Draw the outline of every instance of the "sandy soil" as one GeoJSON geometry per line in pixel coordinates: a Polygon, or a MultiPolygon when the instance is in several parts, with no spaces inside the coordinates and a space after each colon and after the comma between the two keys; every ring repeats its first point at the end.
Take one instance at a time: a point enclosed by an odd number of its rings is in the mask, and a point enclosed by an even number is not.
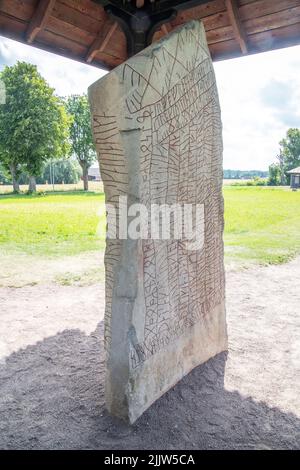
{"type": "Polygon", "coordinates": [[[230,345],[228,354],[221,354],[196,369],[159,400],[131,427],[109,417],[104,407],[103,386],[104,377],[103,328],[104,287],[102,283],[84,287],[59,285],[52,282],[19,288],[0,287],[0,449],[7,449],[256,449],[300,449],[300,322],[299,317],[300,295],[300,258],[286,265],[237,271],[230,269],[227,275],[227,307],[230,345]]]}
{"type": "Polygon", "coordinates": [[[90,284],[96,281],[104,281],[104,264],[103,260],[104,256],[103,252],[93,251],[84,253],[80,255],[55,258],[45,258],[32,256],[24,254],[8,254],[0,253],[0,288],[5,287],[18,288],[40,284],[47,284],[54,283],[64,285],[85,285],[90,284]]]}

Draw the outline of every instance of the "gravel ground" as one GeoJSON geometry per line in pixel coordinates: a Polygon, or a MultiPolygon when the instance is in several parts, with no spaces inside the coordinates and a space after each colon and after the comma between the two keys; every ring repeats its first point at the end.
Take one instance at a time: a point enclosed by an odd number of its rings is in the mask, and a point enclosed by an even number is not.
{"type": "Polygon", "coordinates": [[[300,258],[286,265],[244,270],[230,270],[227,274],[227,307],[229,338],[229,353],[219,355],[193,371],[159,400],[131,427],[109,416],[104,407],[103,384],[104,380],[103,327],[104,285],[100,284],[85,287],[61,286],[52,283],[18,288],[0,287],[0,449],[257,449],[300,449],[300,321],[299,317],[300,295],[300,258]]]}

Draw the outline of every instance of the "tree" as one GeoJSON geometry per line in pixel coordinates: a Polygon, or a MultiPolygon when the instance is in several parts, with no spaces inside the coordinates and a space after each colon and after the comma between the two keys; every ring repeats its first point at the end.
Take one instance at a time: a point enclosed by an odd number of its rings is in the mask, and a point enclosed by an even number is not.
{"type": "Polygon", "coordinates": [[[41,173],[44,162],[52,158],[64,157],[68,152],[68,134],[69,120],[62,100],[54,94],[54,90],[39,73],[36,66],[25,62],[17,62],[17,64],[11,67],[6,66],[0,75],[6,89],[6,104],[0,106],[0,158],[4,166],[10,170],[14,184],[14,190],[18,190],[18,177],[22,171],[27,172],[29,177],[29,191],[36,191],[36,177],[41,173]]]}
{"type": "Polygon", "coordinates": [[[11,184],[11,180],[9,174],[6,169],[5,169],[1,163],[0,164],[0,184],[6,184],[4,185],[11,184]]]}
{"type": "Polygon", "coordinates": [[[286,137],[280,142],[281,152],[283,160],[283,164],[285,172],[300,166],[300,129],[292,128],[287,131],[286,137]]]}
{"type": "Polygon", "coordinates": [[[269,172],[268,185],[272,186],[276,186],[281,184],[281,172],[280,167],[279,165],[274,163],[269,166],[269,172]]]}
{"type": "Polygon", "coordinates": [[[61,183],[70,184],[77,183],[80,178],[80,168],[76,160],[66,159],[62,159],[51,162],[47,162],[44,168],[43,173],[40,179],[41,182],[44,183],[48,180],[48,183],[63,184],[61,183]]]}
{"type": "Polygon", "coordinates": [[[92,135],[90,110],[88,100],[86,95],[72,95],[67,100],[67,110],[73,119],[70,126],[70,135],[72,151],[76,157],[82,169],[84,186],[84,190],[88,191],[88,170],[96,158],[96,153],[92,135]]]}
{"type": "MultiPolygon", "coordinates": [[[[20,163],[16,154],[11,154],[4,149],[1,145],[1,136],[0,138],[0,161],[2,165],[4,171],[10,172],[13,186],[13,191],[17,193],[20,191],[19,180],[24,170],[24,166],[20,163]]],[[[1,121],[1,115],[0,118],[1,121]]],[[[1,129],[1,123],[0,126],[1,129]]]]}

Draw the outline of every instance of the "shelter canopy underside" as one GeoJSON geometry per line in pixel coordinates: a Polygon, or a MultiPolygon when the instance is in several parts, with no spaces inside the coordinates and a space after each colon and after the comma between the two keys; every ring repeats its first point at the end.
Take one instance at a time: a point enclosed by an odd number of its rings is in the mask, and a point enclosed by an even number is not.
{"type": "Polygon", "coordinates": [[[222,60],[294,45],[300,44],[300,0],[171,0],[110,0],[0,0],[0,35],[83,62],[90,63],[101,68],[112,69],[128,59],[128,41],[120,25],[108,11],[108,7],[120,4],[139,9],[156,8],[158,12],[170,7],[175,13],[171,20],[159,26],[153,37],[153,41],[159,39],[173,29],[192,19],[202,20],[205,28],[208,44],[213,60],[222,60]]]}

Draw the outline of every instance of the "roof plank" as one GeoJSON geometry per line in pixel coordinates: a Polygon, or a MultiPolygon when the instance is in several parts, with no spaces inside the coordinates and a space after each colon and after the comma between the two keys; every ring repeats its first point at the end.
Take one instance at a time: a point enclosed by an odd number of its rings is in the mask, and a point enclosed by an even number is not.
{"type": "Polygon", "coordinates": [[[59,1],[57,1],[53,10],[52,15],[54,17],[77,28],[87,32],[95,36],[97,36],[101,27],[107,19],[107,15],[104,13],[99,21],[98,17],[92,18],[84,14],[83,12],[59,1]]]}
{"type": "Polygon", "coordinates": [[[103,8],[92,0],[58,0],[58,3],[70,7],[79,12],[85,15],[86,17],[96,19],[100,21],[104,21],[106,17],[106,13],[105,13],[103,8]]]}
{"type": "Polygon", "coordinates": [[[86,57],[86,61],[87,63],[91,63],[97,54],[97,53],[102,52],[105,50],[112,36],[116,30],[118,26],[117,22],[113,22],[115,23],[110,24],[106,32],[103,34],[102,30],[101,33],[95,40],[89,49],[89,50],[86,57]]]}
{"type": "Polygon", "coordinates": [[[37,8],[28,26],[26,33],[26,39],[29,44],[33,42],[38,33],[43,29],[47,22],[50,16],[55,5],[56,0],[39,0],[37,8]]]}
{"type": "Polygon", "coordinates": [[[288,10],[294,7],[300,6],[300,0],[255,0],[254,2],[250,3],[240,6],[239,10],[239,14],[242,21],[251,19],[258,18],[275,13],[280,12],[284,12],[282,11],[288,10]]]}
{"type": "Polygon", "coordinates": [[[225,0],[225,3],[228,13],[233,29],[236,39],[238,42],[240,46],[241,50],[243,54],[247,54],[248,50],[246,33],[245,33],[239,14],[239,12],[236,0],[225,0]]]}
{"type": "Polygon", "coordinates": [[[21,0],[1,0],[0,4],[0,8],[1,12],[11,16],[12,17],[23,20],[29,22],[33,16],[35,12],[36,2],[33,0],[29,0],[25,2],[21,0]]]}
{"type": "Polygon", "coordinates": [[[300,6],[298,6],[293,8],[258,18],[248,20],[244,22],[244,27],[248,35],[254,34],[260,32],[269,31],[293,24],[300,23],[300,6]]]}
{"type": "Polygon", "coordinates": [[[175,19],[171,23],[173,26],[184,23],[193,19],[202,19],[208,17],[212,15],[226,11],[226,6],[225,8],[224,0],[214,0],[206,4],[200,5],[191,9],[184,11],[180,11],[175,19]]]}

